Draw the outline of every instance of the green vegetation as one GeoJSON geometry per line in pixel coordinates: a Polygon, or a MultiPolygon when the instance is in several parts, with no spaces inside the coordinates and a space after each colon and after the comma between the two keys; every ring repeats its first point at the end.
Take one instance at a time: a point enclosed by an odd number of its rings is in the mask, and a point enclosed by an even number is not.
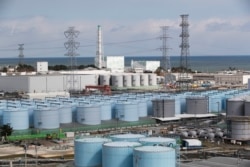
{"type": "MultiPolygon", "coordinates": [[[[65,70],[63,71],[71,70],[71,69],[71,67],[64,65],[56,65],[54,66],[49,66],[48,69],[51,70],[58,71],[65,70]]],[[[96,69],[98,68],[93,65],[78,65],[80,66],[72,67],[74,69],[82,70],[80,69],[90,68],[88,67],[96,68],[96,69]]]]}
{"type": "Polygon", "coordinates": [[[18,67],[16,69],[17,72],[30,72],[35,71],[35,68],[33,66],[25,64],[18,64],[18,67]]]}
{"type": "MultiPolygon", "coordinates": [[[[172,73],[179,73],[184,71],[185,72],[189,73],[193,73],[195,72],[191,70],[193,69],[188,69],[181,67],[172,67],[171,70],[172,73]]],[[[158,76],[164,76],[165,73],[167,71],[161,67],[158,67],[155,72],[158,76]]]]}
{"type": "Polygon", "coordinates": [[[176,72],[183,72],[184,71],[188,73],[193,73],[195,72],[191,70],[193,69],[188,69],[181,67],[172,67],[171,71],[175,73],[176,72]]]}
{"type": "Polygon", "coordinates": [[[64,70],[68,70],[69,68],[67,66],[63,65],[57,65],[53,66],[49,66],[48,69],[51,70],[57,71],[64,70]]]}

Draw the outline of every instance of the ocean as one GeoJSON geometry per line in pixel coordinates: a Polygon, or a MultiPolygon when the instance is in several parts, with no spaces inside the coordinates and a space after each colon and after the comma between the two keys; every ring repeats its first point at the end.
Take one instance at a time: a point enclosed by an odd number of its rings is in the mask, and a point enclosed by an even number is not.
{"type": "MultiPolygon", "coordinates": [[[[190,68],[194,71],[205,72],[214,72],[222,70],[226,70],[230,68],[234,68],[240,70],[250,71],[250,56],[244,56],[237,55],[233,56],[188,56],[188,60],[189,68],[190,68]]],[[[23,58],[22,62],[25,64],[28,64],[33,66],[36,67],[36,62],[41,61],[47,61],[49,65],[49,66],[60,65],[70,65],[70,58],[68,57],[40,57],[36,58],[23,58]]],[[[140,61],[147,61],[145,60],[154,61],[161,61],[162,56],[142,56],[126,57],[125,55],[125,66],[130,66],[131,62],[131,60],[140,61]]],[[[9,65],[14,66],[18,64],[19,60],[18,58],[0,58],[0,66],[2,67],[7,66],[9,65]]],[[[94,64],[94,57],[82,57],[78,56],[80,57],[76,57],[76,64],[79,65],[87,65],[94,64]]],[[[180,62],[180,56],[172,56],[171,58],[170,56],[171,66],[175,67],[179,66],[180,62]]]]}

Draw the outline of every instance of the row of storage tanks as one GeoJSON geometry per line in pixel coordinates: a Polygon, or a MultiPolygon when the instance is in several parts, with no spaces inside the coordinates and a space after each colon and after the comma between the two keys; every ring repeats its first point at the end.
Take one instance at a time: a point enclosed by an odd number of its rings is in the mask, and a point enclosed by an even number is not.
{"type": "Polygon", "coordinates": [[[0,125],[5,124],[10,124],[14,130],[24,130],[33,127],[39,129],[55,129],[60,127],[60,124],[66,124],[74,122],[77,122],[81,124],[92,125],[99,125],[103,121],[115,119],[129,122],[138,121],[140,117],[154,116],[155,117],[173,117],[179,114],[185,113],[190,114],[203,114],[225,110],[227,98],[231,98],[237,96],[247,96],[250,92],[246,90],[243,91],[235,90],[221,92],[217,91],[202,92],[198,94],[190,92],[186,92],[181,94],[155,93],[126,93],[109,96],[96,95],[84,96],[77,98],[57,97],[51,98],[47,98],[44,100],[32,99],[34,100],[1,101],[0,106],[0,125]]]}
{"type": "Polygon", "coordinates": [[[194,128],[195,129],[189,128],[180,128],[176,130],[176,133],[182,137],[185,138],[199,138],[208,139],[212,141],[216,138],[220,138],[220,139],[227,135],[227,132],[224,128],[223,130],[220,128],[213,128],[209,127],[207,128],[202,128],[198,129],[194,128]]]}
{"type": "MultiPolygon", "coordinates": [[[[163,95],[163,94],[156,98],[152,99],[153,109],[153,117],[173,117],[180,114],[198,114],[219,113],[224,112],[228,109],[233,108],[234,109],[229,111],[235,111],[235,108],[238,108],[238,103],[234,104],[237,97],[243,97],[247,98],[250,94],[250,90],[229,90],[225,91],[211,90],[213,91],[197,92],[187,92],[179,94],[167,94],[163,95]]],[[[240,112],[239,110],[235,112],[240,112]]],[[[250,106],[245,106],[248,107],[250,106]]]]}
{"type": "Polygon", "coordinates": [[[110,138],[79,138],[74,140],[74,165],[77,167],[102,167],[155,167],[165,167],[166,165],[169,167],[176,167],[176,148],[178,148],[176,144],[176,140],[171,138],[157,137],[146,137],[140,134],[118,134],[108,137],[110,138]]]}
{"type": "Polygon", "coordinates": [[[156,86],[159,79],[156,74],[152,73],[148,73],[128,74],[122,73],[124,74],[116,74],[109,75],[107,74],[99,75],[99,81],[100,85],[110,85],[114,87],[131,87],[150,86],[156,86]]]}
{"type": "Polygon", "coordinates": [[[241,140],[250,140],[250,118],[249,120],[250,114],[250,97],[248,96],[237,96],[239,97],[234,97],[228,100],[226,114],[227,112],[228,123],[227,121],[230,132],[230,135],[232,139],[241,140]]]}

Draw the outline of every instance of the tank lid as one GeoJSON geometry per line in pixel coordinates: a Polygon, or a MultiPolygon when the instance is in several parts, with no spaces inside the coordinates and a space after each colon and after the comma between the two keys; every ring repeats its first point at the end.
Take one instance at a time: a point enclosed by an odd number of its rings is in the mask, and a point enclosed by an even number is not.
{"type": "Polygon", "coordinates": [[[192,99],[197,100],[202,99],[206,99],[208,97],[202,96],[189,96],[185,98],[188,99],[192,99]]]}
{"type": "Polygon", "coordinates": [[[175,142],[175,139],[170,138],[158,137],[145,137],[147,138],[142,138],[138,140],[141,142],[175,142]]]}
{"type": "Polygon", "coordinates": [[[29,110],[26,108],[3,108],[4,112],[26,112],[29,110]]]}
{"type": "Polygon", "coordinates": [[[133,101],[117,101],[117,103],[115,104],[120,105],[138,105],[133,101]]]}
{"type": "Polygon", "coordinates": [[[119,142],[121,141],[117,142],[119,141],[115,142],[113,142],[105,143],[104,146],[115,147],[132,147],[141,146],[141,144],[137,142],[129,142],[125,141],[119,142]]]}
{"type": "Polygon", "coordinates": [[[100,107],[100,104],[96,103],[87,104],[83,103],[79,103],[79,107],[78,105],[77,108],[86,107],[84,108],[89,108],[92,107],[90,108],[96,107],[100,107]]]}
{"type": "Polygon", "coordinates": [[[230,98],[232,99],[228,99],[228,101],[242,101],[240,102],[245,101],[243,99],[239,98],[230,98]]]}
{"type": "Polygon", "coordinates": [[[76,142],[89,143],[105,142],[112,141],[110,139],[104,138],[81,138],[79,139],[75,139],[76,142]]]}
{"type": "Polygon", "coordinates": [[[126,139],[133,138],[143,138],[146,136],[139,134],[120,134],[116,135],[113,135],[110,137],[115,138],[120,138],[125,139],[128,138],[126,139]]]}
{"type": "Polygon", "coordinates": [[[174,149],[169,147],[159,146],[143,146],[141,147],[136,147],[134,150],[142,152],[165,152],[174,151],[174,149]]]}

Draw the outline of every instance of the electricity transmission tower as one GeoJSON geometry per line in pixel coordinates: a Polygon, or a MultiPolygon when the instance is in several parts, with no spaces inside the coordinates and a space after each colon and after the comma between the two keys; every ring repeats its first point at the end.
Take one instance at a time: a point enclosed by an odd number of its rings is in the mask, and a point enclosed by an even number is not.
{"type": "Polygon", "coordinates": [[[74,27],[69,27],[64,33],[65,37],[69,40],[68,41],[64,43],[65,48],[67,49],[67,53],[64,55],[70,57],[70,68],[71,72],[70,77],[70,82],[69,89],[70,91],[74,91],[76,90],[75,83],[76,82],[75,80],[74,71],[76,67],[76,56],[80,55],[75,51],[79,48],[80,44],[80,43],[75,41],[75,37],[76,39],[80,33],[80,32],[74,29],[74,27]]]}
{"type": "Polygon", "coordinates": [[[18,44],[19,46],[18,51],[19,49],[19,57],[18,55],[19,59],[19,64],[22,64],[23,62],[24,55],[23,52],[24,48],[23,47],[24,44],[18,44]]]}
{"type": "Polygon", "coordinates": [[[180,36],[181,38],[181,42],[180,46],[181,50],[180,63],[180,67],[179,78],[178,80],[180,89],[184,89],[188,90],[188,86],[190,82],[190,81],[188,78],[188,69],[189,65],[188,65],[189,47],[190,47],[189,42],[189,32],[188,28],[189,26],[188,19],[188,15],[186,14],[182,15],[180,15],[182,19],[180,26],[182,29],[180,36]]]}
{"type": "Polygon", "coordinates": [[[168,54],[168,50],[171,49],[167,47],[167,39],[169,38],[167,34],[168,28],[170,27],[166,26],[163,26],[161,27],[162,31],[162,36],[160,38],[162,41],[162,47],[160,49],[162,52],[162,56],[161,67],[164,72],[165,82],[165,84],[168,83],[172,84],[173,80],[172,81],[171,71],[171,67],[170,58],[168,54]]]}

